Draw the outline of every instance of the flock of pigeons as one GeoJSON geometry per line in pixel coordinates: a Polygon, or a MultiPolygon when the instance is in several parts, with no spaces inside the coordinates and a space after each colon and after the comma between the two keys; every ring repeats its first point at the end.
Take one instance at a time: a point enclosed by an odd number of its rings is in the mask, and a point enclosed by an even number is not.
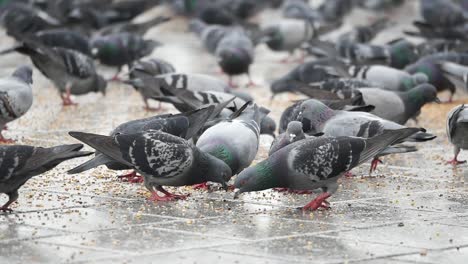
{"type": "MultiPolygon", "coordinates": [[[[420,0],[420,9],[423,20],[414,22],[415,30],[404,33],[422,40],[418,45],[402,37],[381,46],[369,43],[381,31],[393,24],[385,14],[403,4],[405,0],[326,0],[317,8],[302,0],[176,0],[170,1],[140,0],[6,0],[0,2],[1,22],[8,35],[16,39],[16,44],[0,53],[18,52],[29,57],[36,68],[55,85],[65,106],[75,105],[70,96],[96,92],[105,94],[108,81],[122,82],[135,88],[141,95],[148,111],[159,110],[149,106],[148,100],[170,103],[182,113],[158,115],[118,125],[109,136],[70,131],[71,136],[95,149],[95,157],[68,172],[74,175],[104,164],[111,170],[135,170],[129,174],[120,177],[132,182],[143,182],[152,195],[150,200],[163,202],[187,197],[170,193],[162,187],[194,185],[198,188],[208,188],[207,182],[220,183],[225,190],[233,189],[227,184],[235,174],[235,197],[242,193],[274,188],[302,193],[321,188],[323,192],[301,209],[308,210],[330,207],[327,200],[338,188],[337,180],[364,162],[371,160],[371,172],[377,168],[382,156],[418,151],[414,144],[432,140],[436,137],[423,129],[404,126],[409,119],[416,119],[425,103],[440,102],[436,94],[443,90],[467,92],[468,88],[468,53],[464,53],[468,28],[468,1],[420,0]],[[171,19],[162,15],[142,23],[129,22],[135,17],[154,6],[167,4],[175,13],[189,18],[187,28],[200,39],[207,51],[215,56],[222,71],[229,76],[229,83],[208,75],[178,72],[170,62],[148,57],[162,42],[143,38],[148,30],[171,19]],[[280,132],[272,144],[268,158],[252,166],[258,151],[260,133],[275,136],[276,122],[268,116],[270,110],[255,103],[249,94],[233,89],[232,75],[249,74],[249,67],[253,65],[256,45],[266,45],[273,51],[289,52],[288,62],[301,52],[300,64],[271,84],[272,95],[286,92],[301,93],[311,98],[294,102],[283,111],[278,127],[280,132]],[[356,7],[376,10],[381,18],[342,34],[332,41],[325,36],[340,27],[347,14],[356,7]],[[255,24],[251,18],[268,8],[280,8],[283,17],[266,25],[255,24]],[[117,68],[117,75],[108,80],[98,73],[95,61],[117,68]],[[123,66],[128,66],[128,73],[121,74],[123,66]]],[[[0,210],[11,211],[10,206],[18,197],[18,189],[33,176],[46,172],[66,160],[93,154],[81,150],[81,143],[47,148],[18,145],[0,145],[0,192],[8,194],[9,200],[0,210]]],[[[32,67],[20,66],[11,76],[0,79],[0,126],[3,131],[8,123],[24,115],[32,105],[32,67]]],[[[447,123],[448,137],[455,147],[455,156],[451,163],[459,164],[457,157],[461,149],[468,149],[468,109],[462,104],[450,112],[447,123]]],[[[12,141],[1,137],[2,142],[12,141]]]]}

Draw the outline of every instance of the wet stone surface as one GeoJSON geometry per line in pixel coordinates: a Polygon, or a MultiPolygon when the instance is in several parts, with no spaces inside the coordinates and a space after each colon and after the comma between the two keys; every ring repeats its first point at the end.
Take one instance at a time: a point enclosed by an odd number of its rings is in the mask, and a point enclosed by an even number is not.
{"type": "MultiPolygon", "coordinates": [[[[341,178],[339,191],[330,199],[331,210],[304,213],[296,208],[305,204],[314,198],[315,194],[303,195],[279,193],[271,190],[246,194],[234,201],[232,192],[219,191],[215,186],[211,192],[195,190],[190,187],[167,188],[171,191],[191,195],[186,201],[153,203],[146,200],[150,194],[142,184],[130,184],[116,180],[119,173],[101,167],[78,175],[67,175],[65,171],[83,162],[86,158],[70,161],[49,172],[30,180],[20,191],[20,199],[13,205],[14,213],[0,215],[0,263],[267,263],[465,263],[468,258],[468,192],[466,184],[468,177],[468,165],[461,165],[456,169],[444,163],[452,156],[452,148],[445,135],[445,116],[454,105],[468,100],[459,96],[453,104],[429,105],[424,108],[418,124],[439,136],[437,140],[421,145],[419,152],[397,157],[386,157],[382,166],[370,177],[368,163],[354,170],[355,178],[341,178]]],[[[108,134],[114,127],[123,122],[153,115],[144,111],[140,96],[131,88],[117,83],[111,83],[106,96],[91,94],[74,98],[80,105],[63,109],[59,97],[52,85],[36,70],[34,74],[34,105],[25,116],[10,124],[5,136],[13,138],[19,143],[43,146],[76,142],[66,134],[71,130],[108,134]]],[[[166,44],[154,52],[153,56],[169,60],[182,72],[214,74],[217,70],[216,60],[204,51],[199,41],[185,29],[187,21],[183,18],[174,18],[171,22],[150,31],[147,35],[166,44]]],[[[300,96],[294,95],[280,95],[270,104],[269,83],[297,65],[277,63],[285,54],[275,54],[260,45],[256,51],[256,61],[252,68],[253,79],[261,86],[247,89],[259,103],[271,108],[273,117],[278,120],[283,109],[300,96]]],[[[12,54],[2,57],[0,72],[2,76],[9,74],[20,63],[31,63],[27,57],[12,54]]],[[[416,12],[414,1],[410,1],[401,11],[399,23],[408,25],[416,12]]],[[[399,36],[402,27],[397,26],[378,36],[376,42],[381,43],[399,36]]],[[[256,163],[266,157],[272,138],[263,135],[256,163]]],[[[345,29],[362,22],[363,13],[367,17],[374,16],[357,9],[348,20],[345,29]]],[[[271,10],[259,16],[257,20],[267,20],[279,15],[271,10]]],[[[172,106],[164,105],[162,113],[175,111],[172,106]]],[[[248,82],[246,78],[240,77],[235,79],[242,86],[248,82]]],[[[149,16],[168,11],[157,7],[149,16]]],[[[99,67],[109,77],[114,69],[99,67]]],[[[9,38],[3,38],[5,47],[13,43],[9,38]]],[[[460,158],[467,159],[468,153],[463,151],[460,158]]],[[[0,203],[6,202],[6,196],[0,196],[0,203]]]]}

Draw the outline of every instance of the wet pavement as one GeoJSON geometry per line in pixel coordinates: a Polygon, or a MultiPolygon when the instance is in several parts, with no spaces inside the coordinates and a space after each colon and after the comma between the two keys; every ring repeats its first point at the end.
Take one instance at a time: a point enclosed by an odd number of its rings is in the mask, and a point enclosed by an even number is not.
{"type": "MultiPolygon", "coordinates": [[[[304,213],[296,208],[313,199],[314,195],[300,195],[279,193],[270,190],[242,195],[240,199],[234,201],[233,194],[215,189],[211,192],[194,190],[190,187],[168,189],[181,193],[191,193],[186,201],[153,203],[146,200],[150,194],[142,184],[133,184],[117,181],[117,174],[102,167],[79,175],[67,175],[65,171],[82,162],[87,158],[70,161],[49,172],[30,180],[20,191],[20,198],[13,206],[13,214],[0,214],[0,263],[267,263],[466,263],[468,256],[468,190],[465,183],[468,178],[468,165],[462,165],[455,169],[444,162],[452,157],[452,149],[445,135],[445,115],[457,103],[468,102],[466,98],[460,97],[453,104],[429,105],[424,108],[419,124],[439,136],[436,140],[420,146],[419,152],[397,157],[388,157],[375,174],[369,177],[367,163],[354,171],[357,177],[340,179],[340,189],[330,200],[331,210],[304,213]]],[[[74,130],[106,134],[121,122],[153,115],[144,111],[140,96],[130,87],[114,83],[110,85],[107,96],[92,94],[75,98],[80,106],[62,108],[59,96],[51,84],[36,71],[34,77],[35,100],[31,111],[17,121],[10,124],[6,136],[16,139],[18,143],[45,146],[75,142],[66,132],[74,130]]],[[[167,44],[156,50],[153,55],[171,61],[179,71],[215,74],[217,68],[215,59],[204,51],[199,41],[192,35],[186,33],[186,19],[176,18],[169,23],[150,31],[148,35],[167,44]]],[[[261,86],[248,89],[260,103],[271,108],[273,117],[278,120],[282,109],[299,96],[281,95],[270,105],[268,84],[296,65],[276,63],[287,54],[274,54],[259,45],[255,64],[252,68],[253,79],[261,86]]],[[[30,63],[28,58],[14,54],[0,58],[1,76],[9,74],[18,63],[30,63]]],[[[415,11],[413,1],[397,12],[401,24],[409,23],[415,11]]],[[[261,136],[261,148],[255,163],[264,158],[272,140],[270,136],[261,136]]],[[[402,26],[398,26],[380,34],[377,40],[383,42],[395,37],[402,26]]],[[[351,21],[357,23],[372,16],[362,11],[354,11],[351,21]]],[[[279,15],[270,11],[257,19],[266,20],[279,15]]],[[[158,8],[148,14],[153,15],[168,11],[158,8]]],[[[165,112],[175,111],[170,105],[164,105],[165,112]]],[[[247,78],[235,78],[241,84],[247,83],[247,78]]],[[[468,159],[468,153],[462,151],[461,158],[468,159]]],[[[110,76],[113,70],[101,68],[110,76]]],[[[1,196],[0,203],[6,202],[6,196],[1,196]]],[[[4,47],[13,42],[5,39],[4,47]]]]}

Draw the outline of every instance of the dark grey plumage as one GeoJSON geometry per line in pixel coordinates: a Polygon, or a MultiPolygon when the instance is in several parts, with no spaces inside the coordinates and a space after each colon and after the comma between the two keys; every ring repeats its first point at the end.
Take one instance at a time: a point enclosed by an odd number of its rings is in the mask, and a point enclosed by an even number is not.
{"type": "Polygon", "coordinates": [[[11,211],[9,207],[18,197],[18,189],[26,183],[32,177],[48,171],[52,169],[62,162],[67,160],[92,154],[91,152],[83,152],[79,150],[84,146],[81,144],[75,144],[71,145],[64,145],[48,148],[19,145],[10,146],[4,145],[0,146],[0,193],[4,193],[8,195],[10,200],[0,208],[1,211],[11,211]]]}
{"type": "MultiPolygon", "coordinates": [[[[212,114],[214,107],[212,106],[205,108],[179,114],[165,114],[142,119],[135,120],[124,123],[116,127],[110,134],[111,137],[119,134],[133,134],[150,130],[158,130],[176,136],[187,139],[191,139],[205,124],[205,123],[212,114]]],[[[101,165],[105,165],[112,170],[121,170],[130,169],[132,168],[117,161],[111,157],[107,156],[102,153],[97,153],[94,158],[68,171],[68,173],[73,174],[80,173],[90,169],[95,168],[101,165]]]]}
{"type": "Polygon", "coordinates": [[[278,135],[272,143],[272,144],[269,151],[269,156],[273,155],[272,154],[280,149],[284,148],[286,146],[298,141],[302,140],[306,138],[306,136],[303,131],[302,127],[302,123],[298,121],[293,121],[288,124],[288,125],[285,132],[282,133],[278,135]]]}
{"type": "Polygon", "coordinates": [[[231,170],[224,162],[212,156],[201,151],[186,140],[161,131],[150,130],[134,134],[118,134],[114,136],[106,136],[77,132],[70,132],[71,136],[89,145],[98,151],[112,158],[121,163],[133,168],[143,176],[146,188],[152,193],[151,200],[165,201],[183,198],[183,197],[171,194],[163,189],[161,185],[174,186],[192,185],[208,181],[218,182],[226,186],[226,182],[231,176],[231,170]],[[166,195],[164,196],[158,195],[158,190],[166,195]]]}
{"type": "Polygon", "coordinates": [[[70,98],[70,94],[80,95],[92,92],[100,92],[105,94],[107,83],[102,76],[97,73],[93,60],[82,53],[72,50],[61,48],[49,48],[41,44],[27,40],[15,49],[21,53],[29,56],[36,68],[46,77],[53,82],[58,90],[65,106],[73,103],[70,98]]]}

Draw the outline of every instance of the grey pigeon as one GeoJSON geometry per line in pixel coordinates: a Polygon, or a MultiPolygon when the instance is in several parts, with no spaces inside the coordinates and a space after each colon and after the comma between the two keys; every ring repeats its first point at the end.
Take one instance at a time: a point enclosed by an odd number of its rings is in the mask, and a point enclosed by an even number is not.
{"type": "Polygon", "coordinates": [[[375,21],[368,25],[362,26],[358,26],[354,28],[350,31],[343,34],[338,37],[338,43],[367,43],[371,41],[374,37],[388,26],[388,18],[382,18],[375,21]]]}
{"type": "MultiPolygon", "coordinates": [[[[111,137],[119,134],[131,134],[151,130],[159,130],[182,138],[189,139],[193,137],[204,126],[207,119],[211,116],[215,106],[205,108],[179,114],[165,114],[142,119],[134,120],[124,123],[115,128],[110,134],[111,137]]],[[[90,169],[95,168],[101,165],[105,165],[112,170],[121,170],[132,169],[130,167],[117,161],[111,157],[101,153],[96,153],[96,156],[92,159],[68,171],[68,173],[73,174],[80,173],[90,169]]],[[[128,178],[132,182],[137,174],[132,173],[119,178],[128,178]]]]}
{"type": "Polygon", "coordinates": [[[147,76],[140,78],[133,78],[124,82],[133,86],[142,96],[148,110],[152,110],[147,103],[148,99],[157,99],[165,96],[165,93],[161,90],[163,86],[166,90],[179,89],[197,92],[215,91],[218,92],[226,92],[230,91],[229,85],[223,81],[212,76],[200,74],[191,74],[169,73],[151,77],[147,76]]]}
{"type": "MultiPolygon", "coordinates": [[[[264,36],[262,39],[271,50],[276,51],[288,51],[292,57],[295,50],[299,49],[302,45],[310,40],[317,35],[316,34],[315,30],[309,22],[301,20],[295,19],[282,19],[277,22],[273,24],[265,26],[262,31],[264,36]]],[[[285,58],[282,62],[287,62],[289,58],[285,58]]]]}
{"type": "Polygon", "coordinates": [[[456,107],[451,110],[448,115],[447,122],[447,135],[449,140],[454,146],[454,158],[450,161],[448,163],[455,165],[466,163],[466,161],[459,161],[458,158],[461,149],[468,149],[468,109],[464,104],[456,107]]]}
{"type": "Polygon", "coordinates": [[[199,20],[192,20],[189,25],[190,29],[198,35],[207,51],[211,53],[217,57],[219,66],[229,77],[229,85],[234,86],[231,78],[234,75],[243,74],[247,74],[249,78],[249,85],[253,84],[251,78],[250,80],[249,68],[254,59],[254,46],[252,40],[250,39],[242,28],[234,27],[228,27],[217,25],[209,25],[199,20]]]}
{"type": "Polygon", "coordinates": [[[7,123],[17,119],[25,114],[31,107],[33,100],[32,90],[31,86],[33,82],[32,77],[32,69],[28,66],[21,66],[15,70],[12,76],[0,79],[0,142],[12,142],[11,140],[5,139],[1,133],[6,127],[7,123]]]}
{"type": "Polygon", "coordinates": [[[302,127],[302,123],[298,121],[293,121],[288,124],[288,125],[285,132],[281,134],[273,141],[269,151],[269,156],[270,156],[275,152],[282,148],[295,142],[301,140],[306,139],[306,136],[303,131],[302,127]]]}
{"type": "Polygon", "coordinates": [[[107,156],[112,158],[121,163],[133,168],[143,176],[146,188],[152,193],[150,200],[155,201],[168,201],[178,199],[183,199],[187,196],[172,194],[163,189],[162,185],[169,186],[180,186],[197,184],[208,181],[218,182],[225,186],[227,181],[231,176],[231,170],[224,162],[200,150],[185,139],[180,138],[161,131],[151,130],[134,134],[118,134],[114,136],[107,136],[78,132],[70,132],[71,136],[89,145],[93,148],[107,156]],[[165,194],[161,197],[158,192],[165,194]]]}
{"type": "Polygon", "coordinates": [[[203,151],[214,156],[228,164],[234,176],[245,168],[249,166],[256,156],[259,146],[260,122],[267,113],[260,111],[259,107],[255,105],[248,108],[238,117],[232,120],[221,122],[203,132],[197,142],[196,146],[203,151]]]}
{"type": "MultiPolygon", "coordinates": [[[[440,100],[437,96],[437,91],[435,87],[430,84],[421,84],[405,92],[400,92],[385,90],[378,88],[343,88],[339,89],[331,87],[331,92],[335,93],[341,99],[347,99],[361,97],[362,99],[361,105],[372,105],[376,108],[369,113],[371,113],[380,117],[400,124],[404,124],[411,118],[415,117],[420,111],[423,106],[427,103],[435,102],[440,103],[440,100]]],[[[309,88],[303,93],[317,99],[321,98],[316,98],[313,90],[309,88]]]]}
{"type": "Polygon", "coordinates": [[[349,70],[350,74],[355,78],[359,78],[373,82],[379,85],[384,89],[395,91],[406,91],[420,84],[429,82],[427,75],[420,73],[416,73],[412,75],[404,71],[381,65],[373,65],[371,66],[351,66],[349,70]]]}
{"type": "Polygon", "coordinates": [[[7,203],[0,207],[0,211],[12,211],[9,207],[12,203],[16,201],[18,197],[18,189],[34,176],[44,173],[52,169],[62,162],[67,160],[92,154],[92,152],[86,152],[78,151],[84,146],[81,144],[75,144],[71,145],[64,145],[48,148],[37,147],[21,145],[8,146],[4,145],[0,147],[0,193],[4,193],[8,195],[9,199],[7,203]]]}
{"type": "Polygon", "coordinates": [[[468,93],[468,66],[466,66],[451,62],[439,62],[438,64],[444,76],[445,77],[455,85],[455,87],[464,92],[465,94],[468,93]]]}
{"type": "Polygon", "coordinates": [[[54,83],[60,94],[64,106],[73,105],[70,94],[78,95],[85,94],[91,92],[100,92],[105,94],[107,83],[102,76],[97,73],[93,60],[80,52],[59,47],[55,48],[49,48],[41,44],[29,40],[22,43],[23,44],[15,49],[21,53],[29,56],[33,63],[40,72],[54,83]]]}
{"type": "MultiPolygon", "coordinates": [[[[397,123],[384,119],[372,114],[364,112],[353,112],[338,110],[333,110],[319,101],[314,99],[310,99],[301,103],[298,109],[291,114],[281,116],[281,126],[280,131],[286,129],[285,124],[295,120],[302,122],[303,126],[304,132],[308,134],[316,134],[322,132],[326,136],[338,137],[339,136],[352,136],[368,138],[380,134],[385,130],[392,130],[401,129],[406,127],[397,123]]],[[[426,130],[420,129],[421,131],[407,138],[405,141],[412,142],[423,142],[431,140],[437,137],[424,131],[426,130]]],[[[371,173],[381,161],[377,157],[372,161],[371,173]]],[[[398,149],[400,153],[413,152],[415,148],[402,148],[398,149]]],[[[395,153],[397,150],[393,148],[387,152],[388,154],[395,153]]]]}
{"type": "Polygon", "coordinates": [[[320,208],[329,208],[329,203],[325,200],[337,191],[338,187],[337,180],[348,171],[377,155],[390,146],[401,141],[419,131],[419,129],[411,128],[386,131],[379,135],[368,139],[353,137],[325,137],[301,140],[281,149],[274,153],[267,159],[241,172],[236,178],[235,185],[238,190],[235,195],[236,198],[240,193],[258,191],[276,187],[297,190],[313,190],[321,188],[323,192],[312,201],[303,207],[302,210],[316,210],[320,208]]]}
{"type": "Polygon", "coordinates": [[[96,34],[101,36],[122,33],[131,33],[143,36],[147,33],[146,32],[155,27],[170,20],[170,17],[162,16],[158,16],[145,22],[138,23],[128,22],[122,22],[109,25],[100,29],[96,34]]]}
{"type": "MultiPolygon", "coordinates": [[[[153,108],[149,106],[148,99],[155,95],[151,86],[151,80],[147,80],[145,85],[145,78],[149,78],[154,77],[161,75],[175,72],[174,66],[168,62],[164,60],[151,58],[152,59],[142,60],[136,61],[129,70],[129,80],[123,82],[129,84],[133,86],[141,94],[145,104],[145,109],[152,111],[161,109],[161,105],[157,108],[153,108]]],[[[155,91],[158,91],[157,87],[155,91]]]]}
{"type": "Polygon", "coordinates": [[[447,27],[457,26],[466,22],[468,17],[464,10],[460,6],[456,4],[451,1],[441,0],[420,0],[420,9],[422,16],[426,22],[434,26],[447,27]]]}

